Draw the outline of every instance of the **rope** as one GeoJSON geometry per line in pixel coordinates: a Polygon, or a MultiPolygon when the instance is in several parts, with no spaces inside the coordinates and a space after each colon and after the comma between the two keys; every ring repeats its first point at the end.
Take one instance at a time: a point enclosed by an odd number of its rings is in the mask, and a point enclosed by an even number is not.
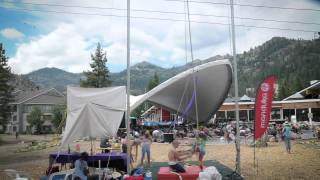
{"type": "Polygon", "coordinates": [[[183,100],[185,96],[188,85],[189,85],[190,79],[188,79],[188,80],[185,84],[184,90],[181,99],[180,97],[180,101],[179,106],[177,110],[177,114],[180,112],[183,100]]]}
{"type": "Polygon", "coordinates": [[[185,27],[184,31],[185,33],[184,39],[185,37],[184,41],[185,39],[185,52],[186,64],[187,66],[188,59],[188,55],[187,51],[188,53],[187,42],[187,22],[186,24],[187,20],[186,7],[186,1],[184,1],[184,23],[185,27]]]}
{"type": "Polygon", "coordinates": [[[195,100],[195,104],[196,118],[197,130],[199,130],[199,125],[198,110],[197,97],[196,82],[196,78],[194,70],[194,58],[192,42],[191,26],[190,17],[189,0],[185,1],[187,2],[187,11],[188,19],[189,35],[190,50],[192,62],[193,73],[192,76],[193,74],[194,86],[195,100]]]}
{"type": "MultiPolygon", "coordinates": [[[[185,51],[185,55],[186,65],[187,65],[188,60],[188,56],[187,39],[187,22],[186,24],[187,20],[187,16],[186,9],[187,7],[186,0],[184,0],[184,25],[185,23],[184,36],[185,51]]],[[[185,96],[187,89],[190,80],[188,78],[188,80],[185,84],[185,86],[181,97],[180,100],[178,108],[176,112],[176,118],[178,118],[178,115],[181,109],[182,104],[185,97],[185,96]]],[[[173,127],[174,129],[175,125],[174,123],[173,127]]],[[[170,125],[170,129],[171,127],[173,125],[170,125]]],[[[175,121],[173,122],[175,123],[175,121]]]]}

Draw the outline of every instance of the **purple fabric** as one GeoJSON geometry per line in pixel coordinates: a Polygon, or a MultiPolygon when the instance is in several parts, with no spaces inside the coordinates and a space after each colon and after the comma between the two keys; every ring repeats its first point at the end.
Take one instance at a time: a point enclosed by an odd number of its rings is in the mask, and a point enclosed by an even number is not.
{"type": "MultiPolygon", "coordinates": [[[[186,118],[186,116],[189,112],[192,107],[195,103],[195,101],[196,91],[193,91],[192,97],[184,111],[183,110],[182,117],[186,118]]],[[[198,79],[199,78],[195,77],[193,78],[195,85],[197,85],[198,79]]]]}
{"type": "Polygon", "coordinates": [[[193,105],[195,101],[195,96],[196,94],[194,90],[192,97],[184,111],[183,110],[182,116],[185,117],[186,117],[187,113],[189,112],[193,105]]]}
{"type": "MultiPolygon", "coordinates": [[[[110,160],[122,160],[126,163],[127,155],[126,153],[110,152],[112,153],[101,153],[90,156],[88,156],[88,162],[94,162],[99,160],[104,161],[108,161],[110,155],[110,160]]],[[[58,153],[51,153],[49,156],[51,160],[55,160],[56,158],[56,162],[54,163],[71,163],[79,159],[80,155],[79,153],[75,153],[69,154],[65,152],[60,152],[58,157],[57,158],[58,153]]]]}

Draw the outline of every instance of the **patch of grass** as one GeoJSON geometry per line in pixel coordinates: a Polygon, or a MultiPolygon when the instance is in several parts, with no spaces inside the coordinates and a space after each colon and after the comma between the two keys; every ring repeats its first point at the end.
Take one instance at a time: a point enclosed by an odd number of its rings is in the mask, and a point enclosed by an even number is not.
{"type": "Polygon", "coordinates": [[[320,141],[316,139],[310,139],[312,140],[308,140],[298,141],[297,144],[300,144],[304,146],[309,148],[320,149],[320,141]]]}

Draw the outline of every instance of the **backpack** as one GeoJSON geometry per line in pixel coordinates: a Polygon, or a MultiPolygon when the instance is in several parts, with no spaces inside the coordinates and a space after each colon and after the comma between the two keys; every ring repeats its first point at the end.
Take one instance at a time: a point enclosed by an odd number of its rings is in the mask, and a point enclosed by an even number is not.
{"type": "Polygon", "coordinates": [[[130,175],[133,176],[141,176],[142,175],[143,176],[145,172],[144,173],[144,168],[142,167],[138,167],[132,170],[130,175]]]}

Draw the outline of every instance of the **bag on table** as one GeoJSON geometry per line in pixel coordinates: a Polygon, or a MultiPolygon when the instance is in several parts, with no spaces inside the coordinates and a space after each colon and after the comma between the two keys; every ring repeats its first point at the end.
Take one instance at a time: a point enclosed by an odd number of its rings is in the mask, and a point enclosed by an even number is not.
{"type": "Polygon", "coordinates": [[[59,172],[59,166],[50,166],[52,167],[48,167],[46,170],[46,175],[48,176],[52,174],[52,173],[59,172]]]}

